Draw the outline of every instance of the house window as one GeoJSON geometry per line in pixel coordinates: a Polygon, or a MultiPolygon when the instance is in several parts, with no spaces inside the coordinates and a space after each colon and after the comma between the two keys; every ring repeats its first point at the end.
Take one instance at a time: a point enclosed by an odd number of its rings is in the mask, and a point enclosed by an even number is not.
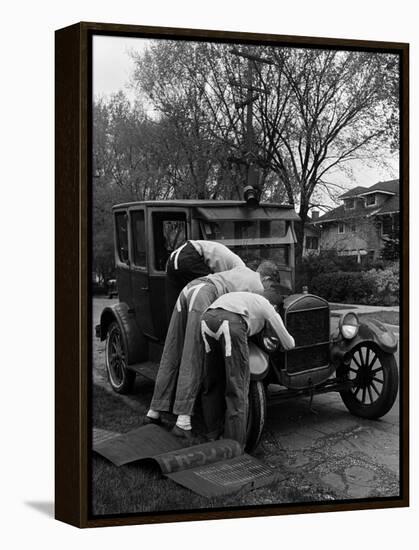
{"type": "Polygon", "coordinates": [[[376,196],[375,194],[371,194],[366,196],[366,205],[368,206],[372,206],[376,204],[376,196]]]}
{"type": "Polygon", "coordinates": [[[356,229],[356,225],[355,223],[351,223],[350,227],[350,231],[354,233],[356,232],[357,228],[356,229]]]}
{"type": "Polygon", "coordinates": [[[391,233],[392,229],[392,221],[390,217],[386,217],[382,219],[381,229],[382,231],[380,232],[384,235],[387,235],[391,233]]]}
{"type": "Polygon", "coordinates": [[[306,239],[306,249],[309,250],[316,250],[318,249],[319,241],[318,243],[319,240],[317,236],[307,236],[306,239]]]}
{"type": "Polygon", "coordinates": [[[366,254],[361,256],[361,264],[364,265],[370,263],[374,261],[374,256],[375,254],[374,250],[369,250],[366,254]]]}
{"type": "Polygon", "coordinates": [[[351,199],[346,199],[344,203],[346,209],[353,209],[355,206],[355,199],[353,198],[349,198],[351,199]]]}
{"type": "Polygon", "coordinates": [[[338,226],[338,233],[341,234],[345,233],[345,224],[343,223],[339,223],[338,226]]]}
{"type": "Polygon", "coordinates": [[[381,231],[382,235],[391,235],[393,232],[398,230],[398,219],[395,219],[391,216],[385,216],[382,218],[381,231]]]}

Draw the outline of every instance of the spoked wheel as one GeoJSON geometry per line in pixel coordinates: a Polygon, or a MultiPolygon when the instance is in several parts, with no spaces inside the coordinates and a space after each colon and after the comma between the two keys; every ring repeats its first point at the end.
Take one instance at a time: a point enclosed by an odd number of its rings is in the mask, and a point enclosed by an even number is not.
{"type": "Polygon", "coordinates": [[[248,452],[253,451],[257,446],[260,440],[264,427],[266,416],[266,391],[263,382],[259,380],[254,380],[250,382],[249,393],[249,405],[248,414],[247,433],[245,449],[248,452]]]}
{"type": "Polygon", "coordinates": [[[344,379],[351,383],[351,387],[346,390],[340,392],[343,401],[351,413],[364,418],[375,419],[383,416],[391,409],[397,396],[398,386],[398,373],[396,361],[394,355],[386,353],[372,343],[365,342],[355,347],[352,351],[350,364],[339,368],[344,379]]]}
{"type": "Polygon", "coordinates": [[[114,391],[124,394],[128,393],[132,390],[135,380],[135,373],[127,369],[126,352],[120,327],[115,321],[110,324],[107,335],[105,353],[106,365],[109,381],[114,391]]]}

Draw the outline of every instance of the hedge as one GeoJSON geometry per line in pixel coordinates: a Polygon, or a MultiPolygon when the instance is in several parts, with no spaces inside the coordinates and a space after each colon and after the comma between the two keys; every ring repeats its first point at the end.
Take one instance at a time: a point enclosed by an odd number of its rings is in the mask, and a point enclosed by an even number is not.
{"type": "Polygon", "coordinates": [[[381,259],[377,260],[358,263],[356,256],[347,256],[339,255],[336,250],[323,250],[318,254],[309,254],[301,259],[296,267],[296,289],[301,290],[302,286],[306,285],[310,286],[313,278],[321,274],[329,274],[337,272],[349,272],[356,273],[363,272],[373,269],[371,268],[382,270],[386,268],[389,263],[381,259]]]}
{"type": "Polygon", "coordinates": [[[394,305],[399,303],[399,267],[397,263],[382,270],[378,269],[373,269],[363,272],[349,272],[339,271],[328,273],[321,273],[314,277],[309,284],[309,292],[316,294],[332,302],[350,303],[372,305],[394,305]]]}

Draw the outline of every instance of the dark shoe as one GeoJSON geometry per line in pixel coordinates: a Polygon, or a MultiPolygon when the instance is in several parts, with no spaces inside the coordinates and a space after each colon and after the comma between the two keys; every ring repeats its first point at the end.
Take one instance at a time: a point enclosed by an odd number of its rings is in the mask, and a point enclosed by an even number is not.
{"type": "Polygon", "coordinates": [[[190,440],[194,438],[193,437],[192,430],[187,430],[183,429],[176,425],[175,425],[172,430],[172,434],[178,437],[190,440]]]}
{"type": "Polygon", "coordinates": [[[143,421],[143,425],[153,424],[160,425],[162,424],[161,417],[157,418],[153,418],[146,416],[145,416],[143,421]]]}
{"type": "Polygon", "coordinates": [[[222,435],[218,434],[213,435],[211,434],[207,434],[204,436],[207,442],[213,442],[223,438],[222,435]]]}
{"type": "Polygon", "coordinates": [[[214,430],[211,432],[207,432],[205,435],[206,439],[210,442],[215,441],[219,439],[222,439],[223,433],[223,429],[219,428],[219,429],[214,430]]]}

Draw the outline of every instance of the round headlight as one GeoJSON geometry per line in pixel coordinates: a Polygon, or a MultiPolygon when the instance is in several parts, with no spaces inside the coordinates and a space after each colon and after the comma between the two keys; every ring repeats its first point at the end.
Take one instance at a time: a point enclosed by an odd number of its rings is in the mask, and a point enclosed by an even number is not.
{"type": "Polygon", "coordinates": [[[358,334],[359,326],[359,322],[358,318],[356,314],[352,312],[346,314],[341,318],[340,323],[340,331],[342,335],[345,339],[352,339],[358,334]]]}

